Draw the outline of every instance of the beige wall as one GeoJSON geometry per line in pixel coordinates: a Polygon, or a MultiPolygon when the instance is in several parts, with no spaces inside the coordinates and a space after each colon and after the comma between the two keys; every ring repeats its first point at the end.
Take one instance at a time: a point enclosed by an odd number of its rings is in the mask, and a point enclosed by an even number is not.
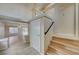
{"type": "MultiPolygon", "coordinates": [[[[77,20],[73,17],[75,17],[74,14],[75,16],[74,11],[74,4],[70,5],[68,7],[64,8],[63,8],[59,6],[53,8],[47,11],[47,14],[54,20],[52,21],[56,21],[55,22],[48,34],[45,36],[45,51],[47,49],[48,45],[49,44],[51,39],[52,39],[52,36],[57,36],[67,38],[77,39],[76,35],[75,37],[76,30],[75,32],[75,27],[76,23],[73,23],[77,20]]],[[[47,29],[51,22],[49,24],[47,19],[47,21],[46,21],[45,19],[45,28],[43,29],[47,29]],[[46,26],[46,24],[47,24],[47,25],[46,26]]]]}
{"type": "Polygon", "coordinates": [[[54,8],[48,11],[48,15],[49,15],[55,20],[54,33],[57,34],[69,36],[71,36],[71,37],[75,35],[74,32],[76,31],[74,30],[75,26],[74,28],[75,24],[74,21],[77,21],[75,20],[74,19],[74,5],[72,5],[68,7],[63,9],[63,8],[60,7],[54,8]],[[55,10],[54,11],[54,9],[55,9],[55,10]]]}
{"type": "Polygon", "coordinates": [[[56,30],[57,28],[56,33],[69,35],[74,36],[74,6],[71,6],[65,9],[60,11],[61,13],[60,12],[60,17],[57,23],[57,27],[56,30]]]}
{"type": "Polygon", "coordinates": [[[0,38],[3,38],[5,34],[5,29],[4,24],[0,23],[0,38]]]}
{"type": "MultiPolygon", "coordinates": [[[[44,50],[46,51],[47,48],[49,43],[50,43],[50,41],[52,38],[53,33],[54,29],[53,31],[54,27],[53,25],[52,27],[48,32],[45,36],[44,34],[45,39],[44,42],[44,50]]],[[[49,19],[45,18],[44,19],[44,31],[45,33],[51,24],[51,21],[49,19]]]]}

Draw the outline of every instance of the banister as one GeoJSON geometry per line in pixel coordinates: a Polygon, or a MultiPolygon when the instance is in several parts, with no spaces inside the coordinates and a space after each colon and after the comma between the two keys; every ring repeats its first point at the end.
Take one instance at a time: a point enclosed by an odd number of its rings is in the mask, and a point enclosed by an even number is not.
{"type": "Polygon", "coordinates": [[[44,34],[46,35],[54,23],[54,20],[52,23],[44,34]]]}

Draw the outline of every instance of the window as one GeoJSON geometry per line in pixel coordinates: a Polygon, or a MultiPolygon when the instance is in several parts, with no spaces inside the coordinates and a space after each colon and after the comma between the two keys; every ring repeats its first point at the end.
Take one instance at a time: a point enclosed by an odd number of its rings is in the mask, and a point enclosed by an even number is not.
{"type": "Polygon", "coordinates": [[[23,35],[28,35],[28,28],[23,28],[23,35]]]}
{"type": "Polygon", "coordinates": [[[10,27],[9,30],[10,35],[11,34],[16,33],[18,33],[18,28],[16,27],[10,27]]]}

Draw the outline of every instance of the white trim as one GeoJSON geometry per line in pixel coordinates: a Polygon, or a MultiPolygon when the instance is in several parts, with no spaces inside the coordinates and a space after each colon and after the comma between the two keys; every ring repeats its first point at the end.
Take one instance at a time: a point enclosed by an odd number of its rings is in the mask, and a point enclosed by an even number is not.
{"type": "Polygon", "coordinates": [[[60,33],[56,33],[54,34],[53,35],[53,36],[58,37],[70,39],[74,40],[78,40],[79,39],[75,36],[73,35],[75,34],[64,34],[60,33]]]}
{"type": "Polygon", "coordinates": [[[38,51],[34,48],[32,47],[34,49],[41,55],[43,55],[45,54],[38,51]]]}
{"type": "Polygon", "coordinates": [[[76,8],[75,13],[76,16],[75,21],[76,21],[75,26],[76,29],[75,30],[76,33],[75,34],[78,39],[78,3],[75,4],[75,10],[76,8]]]}

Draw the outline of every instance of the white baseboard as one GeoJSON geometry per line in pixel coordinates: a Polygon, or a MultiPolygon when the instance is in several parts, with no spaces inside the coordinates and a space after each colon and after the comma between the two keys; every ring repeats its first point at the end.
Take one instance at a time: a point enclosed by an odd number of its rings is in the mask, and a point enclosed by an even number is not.
{"type": "Polygon", "coordinates": [[[64,34],[60,33],[57,33],[53,34],[53,36],[58,37],[70,39],[74,40],[78,40],[78,39],[75,35],[71,34],[64,34]]]}
{"type": "Polygon", "coordinates": [[[36,50],[40,55],[44,55],[44,53],[38,51],[33,47],[31,45],[32,48],[36,50]]]}

